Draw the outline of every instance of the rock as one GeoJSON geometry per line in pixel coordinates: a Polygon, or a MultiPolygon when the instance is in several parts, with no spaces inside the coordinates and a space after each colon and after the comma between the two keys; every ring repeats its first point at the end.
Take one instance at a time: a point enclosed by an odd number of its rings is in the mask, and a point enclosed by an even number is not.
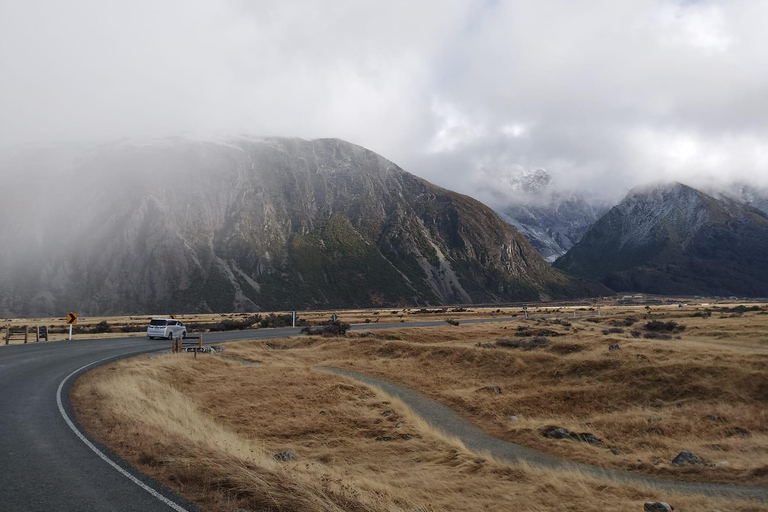
{"type": "Polygon", "coordinates": [[[579,439],[575,434],[564,428],[558,427],[551,427],[544,431],[543,436],[547,438],[554,439],[566,439],[575,441],[579,439]]]}
{"type": "Polygon", "coordinates": [[[326,413],[326,411],[324,410],[320,410],[319,413],[321,415],[325,415],[326,413]]]}
{"type": "Polygon", "coordinates": [[[274,459],[282,462],[297,461],[298,459],[297,455],[294,451],[289,449],[275,454],[273,456],[274,459]]]}
{"type": "Polygon", "coordinates": [[[584,442],[590,444],[602,444],[602,440],[599,438],[590,433],[581,433],[576,437],[582,442],[584,442]]]}
{"type": "Polygon", "coordinates": [[[617,351],[621,350],[621,348],[619,344],[614,344],[609,346],[609,351],[617,351]]]}
{"type": "Polygon", "coordinates": [[[497,386],[485,386],[477,390],[479,392],[488,392],[496,394],[501,394],[501,389],[497,386]]]}
{"type": "Polygon", "coordinates": [[[661,422],[663,418],[659,417],[650,417],[652,418],[648,418],[647,421],[649,424],[661,422]]]}
{"type": "Polygon", "coordinates": [[[387,417],[391,416],[394,413],[390,410],[385,410],[384,412],[383,410],[382,416],[387,417]]]}
{"type": "Polygon", "coordinates": [[[398,422],[395,427],[395,428],[399,429],[403,427],[403,423],[402,422],[398,422]]]}
{"type": "Polygon", "coordinates": [[[645,502],[643,511],[648,512],[670,512],[675,509],[666,502],[645,502]]]}
{"type": "Polygon", "coordinates": [[[704,461],[699,457],[691,452],[687,450],[683,450],[672,460],[672,464],[679,467],[683,466],[696,465],[704,465],[704,461]]]}
{"type": "Polygon", "coordinates": [[[722,461],[712,464],[713,467],[727,467],[729,466],[729,462],[727,461],[722,461]]]}
{"type": "Polygon", "coordinates": [[[613,446],[608,449],[615,455],[619,455],[622,453],[620,449],[617,447],[613,446]]]}
{"type": "Polygon", "coordinates": [[[519,421],[519,417],[515,415],[512,415],[508,417],[509,421],[514,422],[515,422],[519,421]]]}

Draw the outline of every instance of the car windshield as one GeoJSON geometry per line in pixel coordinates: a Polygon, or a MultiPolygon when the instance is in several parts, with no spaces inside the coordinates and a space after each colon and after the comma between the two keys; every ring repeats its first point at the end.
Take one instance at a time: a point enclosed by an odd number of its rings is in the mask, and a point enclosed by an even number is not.
{"type": "Polygon", "coordinates": [[[150,323],[150,326],[166,326],[168,321],[164,320],[152,319],[150,323]]]}

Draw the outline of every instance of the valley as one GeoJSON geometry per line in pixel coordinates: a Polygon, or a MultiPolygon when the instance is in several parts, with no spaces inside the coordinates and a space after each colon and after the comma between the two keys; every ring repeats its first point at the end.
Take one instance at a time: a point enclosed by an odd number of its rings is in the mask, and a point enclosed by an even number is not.
{"type": "Polygon", "coordinates": [[[302,336],[268,341],[248,341],[225,344],[224,351],[194,359],[188,354],[141,357],[111,364],[90,372],[76,383],[72,396],[79,422],[101,441],[136,467],[209,510],[274,507],[281,510],[558,510],[635,510],[648,500],[664,500],[681,510],[767,510],[761,503],[724,497],[704,497],[634,484],[600,481],[589,474],[506,462],[471,450],[437,430],[397,398],[361,382],[322,371],[324,367],[339,368],[401,384],[453,409],[465,420],[494,437],[534,449],[551,457],[679,481],[732,483],[766,487],[768,442],[767,394],[768,356],[768,305],[700,304],[693,305],[607,306],[579,317],[446,326],[349,332],[343,337],[302,336]],[[671,462],[684,449],[696,454],[703,462],[679,467],[671,462]],[[547,437],[557,427],[583,437],[578,439],[547,437]],[[608,502],[598,497],[607,492],[612,497],[608,502]]]}

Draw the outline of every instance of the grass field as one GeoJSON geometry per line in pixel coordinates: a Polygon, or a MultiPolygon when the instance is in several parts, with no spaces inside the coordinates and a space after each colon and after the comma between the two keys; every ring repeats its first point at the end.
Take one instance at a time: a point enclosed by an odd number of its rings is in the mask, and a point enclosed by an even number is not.
{"type": "MultiPolygon", "coordinates": [[[[333,313],[337,314],[340,321],[352,324],[405,323],[452,319],[460,321],[465,319],[511,317],[525,317],[522,304],[491,306],[467,306],[369,309],[328,311],[298,311],[300,321],[315,325],[328,321],[333,313]]],[[[583,315],[595,313],[599,305],[602,312],[609,314],[615,310],[644,312],[645,301],[658,311],[677,308],[683,300],[693,307],[708,307],[715,304],[720,307],[732,307],[738,305],[727,299],[711,303],[707,300],[647,296],[639,301],[639,305],[631,306],[617,305],[622,299],[611,298],[555,303],[531,304],[528,309],[528,315],[583,315]]],[[[134,336],[138,337],[145,336],[148,323],[153,318],[167,318],[171,313],[159,312],[153,315],[109,316],[91,317],[80,315],[78,323],[74,328],[73,339],[111,338],[134,336]]],[[[281,320],[273,327],[290,325],[290,311],[254,313],[178,314],[177,318],[185,323],[191,333],[206,332],[214,325],[226,322],[238,322],[252,328],[259,328],[259,323],[253,320],[257,317],[266,318],[272,315],[281,320]]],[[[15,332],[9,344],[23,343],[23,335],[18,331],[25,326],[29,329],[29,342],[35,342],[35,328],[45,326],[49,328],[49,341],[60,341],[68,338],[69,329],[64,317],[0,319],[0,347],[5,343],[6,330],[10,327],[15,332]]]]}
{"type": "Polygon", "coordinates": [[[448,405],[488,433],[566,459],[676,479],[768,485],[768,316],[764,305],[743,310],[698,306],[681,308],[603,307],[601,317],[404,329],[351,333],[343,338],[304,337],[228,344],[224,353],[193,359],[186,354],[132,359],[97,369],[80,379],[71,393],[80,423],[132,464],[209,510],[432,510],[602,510],[642,510],[643,500],[667,500],[679,510],[768,510],[761,504],[664,493],[645,488],[596,481],[582,475],[502,463],[486,455],[474,453],[420,421],[407,407],[380,391],[316,369],[320,365],[340,367],[402,383],[448,405]],[[602,438],[600,445],[542,437],[544,429],[555,425],[602,438]],[[707,466],[673,467],[670,460],[682,449],[689,449],[707,461],[707,466]],[[277,462],[272,455],[288,448],[298,454],[295,462],[277,462]],[[482,389],[498,386],[500,393],[482,389]]]}

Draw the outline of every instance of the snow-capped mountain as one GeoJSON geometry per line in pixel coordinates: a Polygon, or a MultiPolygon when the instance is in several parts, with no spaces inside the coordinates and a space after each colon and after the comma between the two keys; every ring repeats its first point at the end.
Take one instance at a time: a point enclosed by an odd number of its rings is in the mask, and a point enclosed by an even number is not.
{"type": "Polygon", "coordinates": [[[768,296],[768,219],[764,213],[746,204],[726,197],[716,198],[687,186],[676,183],[635,188],[616,206],[594,224],[574,247],[555,262],[554,266],[574,275],[597,279],[616,291],[636,291],[664,294],[768,296]]]}
{"type": "Polygon", "coordinates": [[[533,245],[548,262],[552,262],[578,242],[590,226],[611,207],[607,202],[576,192],[562,192],[555,189],[551,175],[542,168],[533,172],[525,172],[507,177],[504,183],[506,189],[512,191],[508,204],[497,209],[500,217],[513,226],[533,245]]]}

